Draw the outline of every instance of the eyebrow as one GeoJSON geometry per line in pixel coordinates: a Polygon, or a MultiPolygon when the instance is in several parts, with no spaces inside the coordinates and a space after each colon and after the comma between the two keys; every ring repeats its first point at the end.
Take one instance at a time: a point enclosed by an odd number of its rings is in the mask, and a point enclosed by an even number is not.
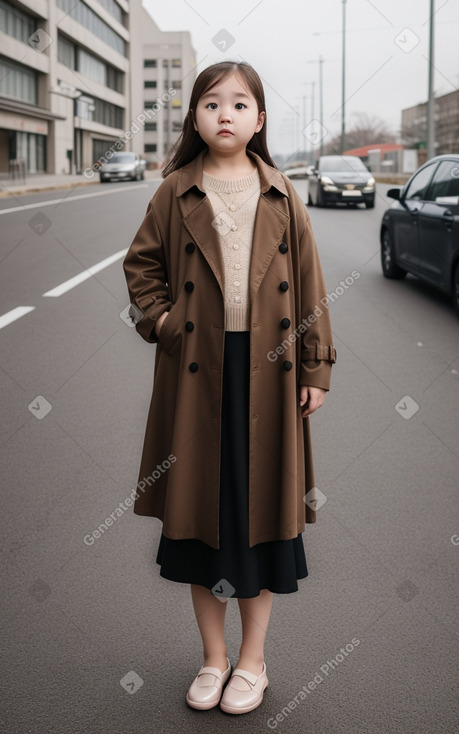
{"type": "MultiPolygon", "coordinates": [[[[206,98],[211,96],[215,96],[218,97],[219,93],[211,91],[208,92],[202,95],[201,99],[206,98]]],[[[250,99],[248,95],[245,93],[236,92],[233,96],[238,97],[244,97],[248,99],[250,99]]]]}

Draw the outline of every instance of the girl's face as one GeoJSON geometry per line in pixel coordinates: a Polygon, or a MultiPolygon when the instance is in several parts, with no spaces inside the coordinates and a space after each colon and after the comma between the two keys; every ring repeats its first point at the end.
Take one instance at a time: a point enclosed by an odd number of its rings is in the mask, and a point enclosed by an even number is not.
{"type": "Polygon", "coordinates": [[[240,75],[234,73],[223,80],[200,98],[194,113],[194,127],[209,148],[221,155],[233,154],[245,148],[254,134],[262,128],[265,116],[265,111],[259,113],[256,100],[240,75]],[[227,129],[230,133],[220,133],[227,129]]]}

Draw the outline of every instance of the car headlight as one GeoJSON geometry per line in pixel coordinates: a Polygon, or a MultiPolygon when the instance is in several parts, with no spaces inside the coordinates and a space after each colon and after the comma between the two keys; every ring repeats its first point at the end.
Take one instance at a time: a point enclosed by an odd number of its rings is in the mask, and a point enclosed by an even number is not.
{"type": "Polygon", "coordinates": [[[374,186],[375,184],[375,179],[372,177],[371,177],[367,180],[366,185],[367,186],[374,186]]]}
{"type": "Polygon", "coordinates": [[[329,185],[335,185],[333,180],[330,177],[326,176],[321,176],[320,180],[322,184],[323,183],[329,185]]]}

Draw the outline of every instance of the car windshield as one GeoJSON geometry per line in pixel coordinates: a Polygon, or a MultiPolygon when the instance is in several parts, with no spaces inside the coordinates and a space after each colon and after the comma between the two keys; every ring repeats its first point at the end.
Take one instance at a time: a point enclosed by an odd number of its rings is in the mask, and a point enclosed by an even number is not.
{"type": "Polygon", "coordinates": [[[352,170],[359,172],[368,172],[368,170],[364,164],[359,158],[348,156],[332,156],[330,157],[320,159],[319,164],[319,169],[324,172],[346,172],[352,170]]]}
{"type": "Polygon", "coordinates": [[[115,153],[108,162],[115,163],[130,163],[135,161],[135,154],[131,153],[115,153]]]}

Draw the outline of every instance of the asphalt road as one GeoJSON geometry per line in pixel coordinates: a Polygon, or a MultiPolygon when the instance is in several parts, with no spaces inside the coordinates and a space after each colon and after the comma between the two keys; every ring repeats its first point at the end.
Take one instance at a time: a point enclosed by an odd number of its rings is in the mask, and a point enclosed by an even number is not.
{"type": "MultiPolygon", "coordinates": [[[[0,316],[19,316],[18,307],[32,309],[0,329],[2,527],[1,531],[3,704],[0,723],[4,733],[117,734],[235,731],[328,734],[451,734],[458,730],[458,573],[459,547],[458,494],[459,324],[446,297],[408,275],[405,281],[386,281],[380,271],[378,232],[388,186],[379,185],[376,209],[309,209],[331,300],[329,306],[338,358],[324,406],[311,417],[317,485],[325,497],[315,525],[307,526],[304,535],[309,574],[293,595],[275,595],[265,651],[269,684],[261,707],[246,715],[231,717],[217,708],[201,713],[187,707],[184,694],[202,663],[201,643],[188,586],[161,579],[155,557],[162,525],[158,519],[136,517],[130,507],[91,545],[84,541],[135,489],[152,384],[154,349],[119,317],[129,303],[120,255],[130,244],[158,182],[144,182],[53,192],[0,200],[1,260],[0,316]],[[73,279],[98,264],[91,276],[77,283],[73,279]]],[[[236,599],[228,600],[226,635],[230,660],[236,663],[241,633],[236,599]]],[[[296,183],[304,196],[305,182],[296,183]]]]}

